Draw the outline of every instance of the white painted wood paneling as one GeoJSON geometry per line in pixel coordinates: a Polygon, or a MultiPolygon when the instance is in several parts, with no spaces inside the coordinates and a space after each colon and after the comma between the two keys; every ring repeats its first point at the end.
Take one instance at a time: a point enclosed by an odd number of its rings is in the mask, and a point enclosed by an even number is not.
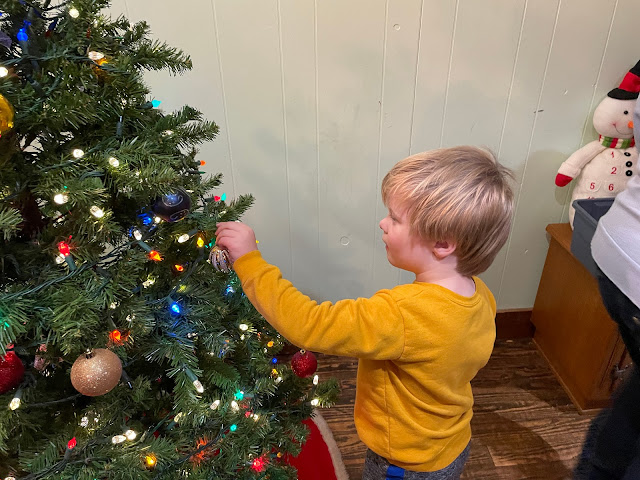
{"type": "MultiPolygon", "coordinates": [[[[458,8],[446,104],[440,146],[447,147],[463,144],[485,145],[497,153],[500,144],[504,123],[523,20],[524,0],[490,0],[479,2],[472,0],[460,0],[458,8]]],[[[493,292],[498,291],[502,273],[497,262],[494,268],[481,276],[493,292]]]]}
{"type": "Polygon", "coordinates": [[[257,203],[244,219],[256,229],[263,254],[317,301],[372,295],[375,290],[413,279],[387,264],[378,223],[385,213],[379,194],[382,177],[395,162],[410,154],[442,146],[469,143],[490,146],[516,175],[517,212],[510,241],[483,277],[496,294],[499,308],[531,308],[547,250],[546,224],[565,219],[570,189],[554,187],[556,169],[572,152],[595,137],[590,117],[598,103],[640,57],[635,22],[640,16],[640,1],[631,0],[195,0],[178,5],[168,0],[149,2],[114,0],[111,12],[128,14],[132,20],[145,19],[151,24],[154,36],[184,49],[194,59],[194,71],[179,77],[151,73],[147,78],[155,96],[168,111],[189,103],[221,126],[220,138],[201,149],[207,172],[224,172],[227,194],[254,193],[257,203]]]}
{"type": "Polygon", "coordinates": [[[365,293],[367,295],[383,288],[391,288],[402,281],[401,271],[389,264],[382,239],[382,232],[378,222],[387,215],[387,210],[381,201],[380,186],[385,175],[396,162],[410,155],[411,136],[413,116],[413,107],[416,94],[417,64],[423,3],[421,0],[408,0],[404,2],[388,2],[384,28],[385,36],[383,80],[381,85],[382,97],[382,114],[380,118],[378,141],[377,173],[374,188],[376,207],[376,214],[372,223],[373,265],[372,281],[365,293]]]}
{"type": "Polygon", "coordinates": [[[316,16],[314,0],[280,0],[279,7],[281,22],[281,34],[284,94],[286,149],[288,176],[291,257],[292,267],[290,278],[299,289],[315,296],[323,295],[323,285],[319,280],[318,273],[315,267],[320,249],[319,228],[318,166],[319,160],[316,61],[316,16]]]}
{"type": "Polygon", "coordinates": [[[376,221],[378,144],[381,103],[381,89],[385,35],[386,2],[382,0],[323,0],[317,2],[318,98],[320,147],[319,189],[320,213],[320,256],[310,268],[316,267],[320,274],[319,280],[327,287],[326,298],[333,300],[364,295],[371,273],[374,246],[371,240],[371,229],[376,221]]]}
{"type": "Polygon", "coordinates": [[[593,93],[593,86],[596,81],[615,4],[614,0],[587,2],[577,0],[566,0],[561,2],[544,79],[538,114],[535,122],[533,135],[523,176],[514,228],[508,253],[500,300],[502,308],[514,308],[533,304],[547,249],[546,235],[544,229],[547,224],[560,221],[567,194],[566,190],[555,187],[554,180],[557,169],[564,159],[579,147],[583,128],[593,93]]]}
{"type": "Polygon", "coordinates": [[[279,10],[277,1],[227,0],[213,0],[216,23],[212,26],[217,30],[222,72],[234,182],[237,194],[253,193],[260,208],[253,208],[245,216],[246,221],[253,226],[260,243],[260,247],[266,258],[283,268],[288,275],[291,271],[291,247],[289,231],[290,225],[284,123],[283,83],[281,62],[279,10]]]}
{"type": "Polygon", "coordinates": [[[186,104],[200,110],[207,119],[215,121],[221,129],[216,141],[205,144],[200,147],[199,158],[207,162],[203,170],[208,174],[223,173],[224,183],[221,187],[221,192],[226,192],[232,197],[236,195],[233,184],[226,118],[224,91],[221,81],[219,51],[217,41],[217,32],[212,27],[214,20],[212,6],[210,0],[192,0],[188,8],[179,8],[168,2],[150,9],[148,3],[132,0],[119,0],[113,4],[113,9],[119,13],[126,14],[131,22],[144,21],[150,24],[154,36],[172,46],[179,47],[190,55],[194,66],[192,70],[180,76],[172,76],[165,72],[150,72],[145,77],[154,98],[162,101],[160,108],[168,112],[176,110],[186,104]]]}
{"type": "MultiPolygon", "coordinates": [[[[508,102],[499,146],[497,150],[500,161],[514,172],[515,179],[514,194],[518,198],[524,170],[527,163],[533,130],[537,116],[542,113],[539,104],[545,71],[560,1],[528,0],[525,4],[524,15],[508,102]]],[[[492,287],[498,301],[501,301],[502,280],[507,267],[507,252],[512,240],[512,235],[508,242],[484,276],[492,276],[492,285],[498,277],[500,281],[500,288],[492,287]]]]}

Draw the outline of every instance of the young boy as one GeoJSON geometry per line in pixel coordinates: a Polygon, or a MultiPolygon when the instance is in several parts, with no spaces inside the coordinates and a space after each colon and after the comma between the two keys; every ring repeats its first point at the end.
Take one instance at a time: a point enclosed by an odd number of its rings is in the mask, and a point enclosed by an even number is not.
{"type": "Polygon", "coordinates": [[[498,163],[490,152],[476,147],[464,146],[435,150],[414,155],[397,163],[385,177],[382,184],[382,198],[390,213],[380,223],[389,263],[415,274],[415,282],[378,292],[371,297],[317,304],[282,277],[279,269],[263,260],[257,248],[253,229],[239,222],[219,223],[216,234],[218,246],[227,249],[245,293],[261,314],[288,340],[299,347],[324,353],[359,358],[354,416],[358,434],[368,448],[363,479],[458,479],[469,452],[473,398],[470,382],[489,359],[495,339],[495,300],[488,288],[476,275],[487,269],[508,237],[513,209],[513,193],[509,184],[511,173],[498,163]]]}

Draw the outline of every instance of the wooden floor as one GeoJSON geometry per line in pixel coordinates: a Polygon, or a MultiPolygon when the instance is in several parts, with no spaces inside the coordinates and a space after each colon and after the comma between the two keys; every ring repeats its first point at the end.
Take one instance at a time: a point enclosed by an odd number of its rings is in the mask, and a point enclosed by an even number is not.
{"type": "MultiPolygon", "coordinates": [[[[498,340],[489,363],[472,382],[475,399],[474,416],[472,423],[473,436],[471,453],[462,478],[466,480],[503,480],[536,479],[550,480],[570,478],[592,415],[579,415],[530,339],[516,340],[498,340]]],[[[320,412],[332,429],[351,480],[360,480],[366,447],[359,441],[353,422],[353,410],[357,360],[319,355],[319,375],[335,377],[341,383],[342,393],[338,405],[320,412]]]]}

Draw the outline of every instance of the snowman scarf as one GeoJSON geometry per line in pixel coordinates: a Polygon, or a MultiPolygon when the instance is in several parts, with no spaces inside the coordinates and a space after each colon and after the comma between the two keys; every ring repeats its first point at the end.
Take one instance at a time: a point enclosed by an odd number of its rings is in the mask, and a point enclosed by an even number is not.
{"type": "Polygon", "coordinates": [[[599,140],[602,145],[608,148],[613,148],[624,149],[633,147],[635,144],[635,140],[633,137],[629,139],[622,139],[613,137],[609,137],[600,135],[599,140]]]}

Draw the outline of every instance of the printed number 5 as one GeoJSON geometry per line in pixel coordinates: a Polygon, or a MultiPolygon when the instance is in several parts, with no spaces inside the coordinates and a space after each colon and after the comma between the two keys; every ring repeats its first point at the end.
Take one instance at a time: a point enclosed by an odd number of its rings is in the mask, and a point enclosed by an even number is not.
{"type": "Polygon", "coordinates": [[[595,182],[591,182],[590,185],[590,189],[593,190],[595,189],[595,182]]]}

